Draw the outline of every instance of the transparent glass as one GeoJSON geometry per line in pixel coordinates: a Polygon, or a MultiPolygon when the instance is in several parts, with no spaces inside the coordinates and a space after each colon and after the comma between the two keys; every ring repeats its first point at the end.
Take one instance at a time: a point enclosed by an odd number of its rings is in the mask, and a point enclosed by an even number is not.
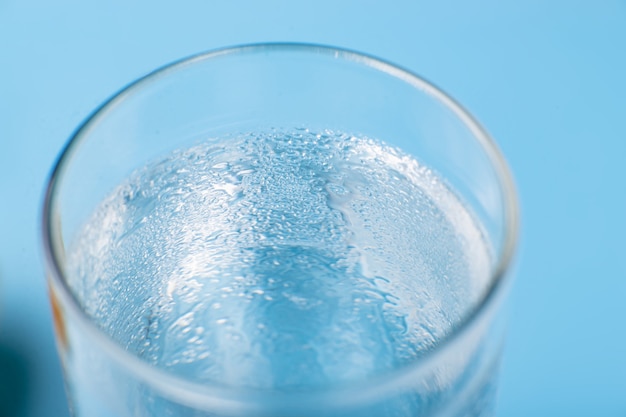
{"type": "MultiPolygon", "coordinates": [[[[503,311],[510,266],[516,247],[518,215],[515,191],[506,163],[491,138],[459,104],[433,85],[410,72],[375,58],[350,51],[323,46],[292,44],[259,44],[219,50],[195,56],[161,68],[131,84],[97,109],[73,135],[53,171],[46,193],[43,214],[43,244],[46,255],[49,289],[59,352],[64,370],[72,415],[83,417],[138,416],[487,416],[493,412],[497,374],[505,327],[503,311]],[[86,305],[101,296],[97,286],[86,291],[75,285],[76,265],[68,267],[68,259],[85,224],[106,198],[134,173],[178,149],[187,149],[213,137],[218,146],[246,133],[282,131],[312,133],[342,132],[383,141],[427,166],[468,208],[489,248],[490,260],[474,298],[449,321],[449,326],[430,345],[411,358],[351,379],[299,386],[246,383],[224,378],[198,380],[191,371],[180,372],[145,358],[119,337],[115,319],[106,327],[86,305]]],[[[144,317],[134,323],[130,313],[119,326],[130,326],[140,335],[151,323],[144,317]]],[[[114,302],[123,311],[139,301],[121,294],[114,302]]],[[[106,232],[111,223],[91,221],[91,227],[106,232]]],[[[221,340],[228,348],[241,349],[235,340],[221,340]]],[[[416,255],[400,244],[401,255],[410,258],[416,255]]],[[[411,217],[415,208],[410,205],[399,208],[411,217]]],[[[297,362],[291,372],[300,378],[297,362]]],[[[453,293],[452,283],[441,291],[453,293]]],[[[418,277],[406,276],[408,282],[418,277]]]]}

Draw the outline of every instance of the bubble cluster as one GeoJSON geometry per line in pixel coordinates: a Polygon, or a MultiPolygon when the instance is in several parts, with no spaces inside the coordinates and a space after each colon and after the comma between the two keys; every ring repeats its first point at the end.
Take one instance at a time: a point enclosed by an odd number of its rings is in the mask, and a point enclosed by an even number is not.
{"type": "Polygon", "coordinates": [[[273,131],[215,139],[174,153],[136,172],[107,197],[82,229],[68,254],[68,282],[89,315],[120,344],[152,364],[193,380],[248,387],[294,389],[342,383],[380,373],[412,360],[432,348],[475,304],[484,292],[491,265],[488,247],[472,215],[440,177],[408,155],[377,140],[334,132],[273,131]]]}

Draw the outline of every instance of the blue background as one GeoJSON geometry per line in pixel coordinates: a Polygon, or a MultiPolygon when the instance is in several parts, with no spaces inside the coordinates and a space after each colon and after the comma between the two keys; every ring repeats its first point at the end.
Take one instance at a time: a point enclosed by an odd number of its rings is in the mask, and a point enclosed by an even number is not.
{"type": "Polygon", "coordinates": [[[500,389],[499,416],[626,416],[626,173],[626,0],[568,1],[368,1],[229,0],[160,2],[156,1],[0,0],[0,416],[68,416],[59,365],[54,346],[39,239],[39,212],[44,183],[55,158],[74,128],[102,101],[130,81],[165,63],[200,51],[234,44],[264,41],[298,41],[330,44],[375,54],[425,76],[462,102],[489,130],[501,146],[516,176],[522,204],[523,232],[516,279],[511,298],[511,324],[500,389]]]}

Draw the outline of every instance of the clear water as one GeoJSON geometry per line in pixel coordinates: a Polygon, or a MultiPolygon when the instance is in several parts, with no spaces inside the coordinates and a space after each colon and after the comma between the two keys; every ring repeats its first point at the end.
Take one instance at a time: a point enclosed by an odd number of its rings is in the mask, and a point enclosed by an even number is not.
{"type": "Polygon", "coordinates": [[[490,252],[477,223],[458,198],[435,173],[400,151],[373,139],[332,132],[313,133],[303,129],[209,140],[192,148],[179,150],[133,174],[106,198],[74,240],[68,255],[68,280],[84,307],[104,331],[144,360],[193,380],[228,385],[289,390],[340,384],[378,374],[413,360],[436,345],[478,300],[486,287],[491,265],[490,252]]]}

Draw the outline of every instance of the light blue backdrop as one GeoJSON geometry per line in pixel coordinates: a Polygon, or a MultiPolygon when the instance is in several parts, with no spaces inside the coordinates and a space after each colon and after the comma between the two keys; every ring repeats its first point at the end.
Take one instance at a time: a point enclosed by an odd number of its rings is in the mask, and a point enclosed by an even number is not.
{"type": "Polygon", "coordinates": [[[39,241],[39,206],[45,179],[55,158],[74,128],[102,101],[130,81],[165,63],[200,51],[233,44],[264,41],[301,41],[337,45],[377,55],[421,74],[457,98],[476,115],[499,142],[514,171],[520,191],[523,215],[523,240],[512,298],[510,335],[504,363],[499,406],[499,416],[626,416],[626,146],[626,0],[570,1],[394,1],[288,0],[140,1],[0,0],[0,415],[10,417],[66,417],[68,413],[53,341],[39,241]]]}

